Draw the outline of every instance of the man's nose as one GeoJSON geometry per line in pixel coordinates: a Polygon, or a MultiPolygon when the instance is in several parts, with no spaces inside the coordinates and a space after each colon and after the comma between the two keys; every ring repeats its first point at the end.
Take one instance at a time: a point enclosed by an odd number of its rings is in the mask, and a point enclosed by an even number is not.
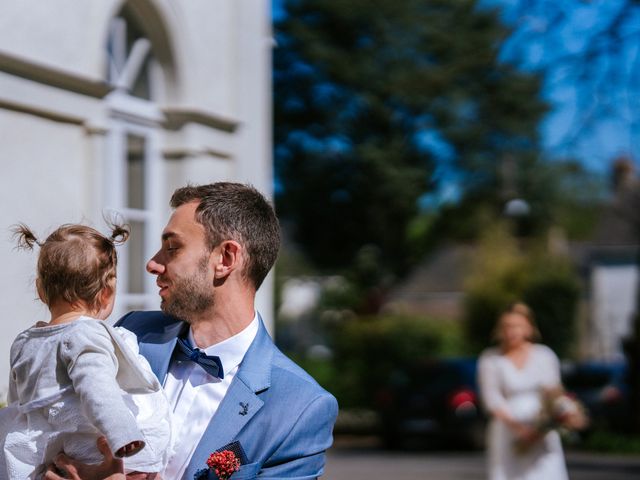
{"type": "Polygon", "coordinates": [[[151,274],[156,275],[160,275],[164,272],[165,268],[163,264],[158,261],[158,254],[157,254],[149,260],[146,265],[146,270],[151,274]]]}

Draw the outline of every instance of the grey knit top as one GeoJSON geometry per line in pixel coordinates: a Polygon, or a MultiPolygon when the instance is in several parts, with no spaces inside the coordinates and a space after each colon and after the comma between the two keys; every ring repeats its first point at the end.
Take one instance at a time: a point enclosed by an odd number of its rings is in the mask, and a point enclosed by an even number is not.
{"type": "Polygon", "coordinates": [[[133,441],[143,441],[143,437],[137,426],[134,416],[124,402],[123,393],[116,379],[119,369],[119,354],[108,326],[102,322],[86,317],[69,323],[50,326],[35,326],[19,334],[12,346],[10,354],[11,372],[8,402],[17,402],[28,411],[29,406],[49,403],[63,392],[74,392],[79,397],[84,415],[106,438],[113,453],[133,441]]]}

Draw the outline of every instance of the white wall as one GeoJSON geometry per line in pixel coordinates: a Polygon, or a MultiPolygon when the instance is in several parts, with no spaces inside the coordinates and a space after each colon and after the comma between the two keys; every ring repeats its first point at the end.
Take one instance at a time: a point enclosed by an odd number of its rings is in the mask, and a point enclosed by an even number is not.
{"type": "Polygon", "coordinates": [[[34,284],[37,250],[33,252],[15,250],[15,242],[11,240],[10,226],[22,221],[33,229],[35,234],[43,238],[56,226],[62,223],[90,220],[84,188],[89,173],[87,167],[91,163],[86,160],[87,137],[83,129],[78,126],[53,122],[28,114],[0,110],[0,164],[2,168],[2,186],[0,194],[0,257],[4,272],[0,277],[0,308],[4,316],[0,348],[0,391],[5,383],[4,377],[8,367],[8,349],[13,339],[18,333],[46,315],[46,311],[36,299],[34,284]]]}
{"type": "MultiPolygon", "coordinates": [[[[35,253],[16,252],[7,230],[10,224],[23,221],[43,235],[61,223],[86,221],[103,230],[102,214],[109,188],[103,177],[110,161],[109,139],[110,111],[104,99],[111,90],[105,79],[106,45],[109,21],[122,8],[123,0],[19,0],[0,0],[0,202],[0,263],[6,267],[0,282],[0,303],[5,321],[0,346],[0,400],[7,383],[8,347],[17,333],[47,315],[35,298],[33,287],[35,253]]],[[[167,84],[166,95],[156,106],[172,121],[159,125],[159,144],[163,173],[159,187],[163,201],[156,214],[162,226],[170,214],[168,203],[172,190],[187,183],[206,183],[223,180],[250,182],[270,197],[272,190],[271,142],[271,59],[270,2],[266,0],[135,0],[136,11],[154,23],[151,27],[153,48],[162,63],[167,84]]],[[[258,294],[257,305],[271,329],[273,304],[273,288],[271,275],[258,294]]]]}

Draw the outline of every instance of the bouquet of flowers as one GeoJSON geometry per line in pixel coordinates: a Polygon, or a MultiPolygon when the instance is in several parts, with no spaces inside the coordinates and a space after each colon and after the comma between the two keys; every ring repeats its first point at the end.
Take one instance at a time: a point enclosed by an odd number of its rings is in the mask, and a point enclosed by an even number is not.
{"type": "Polygon", "coordinates": [[[515,447],[517,452],[522,453],[526,452],[537,440],[541,440],[550,430],[557,430],[562,434],[566,434],[584,429],[588,426],[589,421],[588,416],[584,407],[579,401],[559,387],[542,390],[542,405],[538,417],[532,426],[532,430],[531,434],[517,440],[515,447]]]}
{"type": "Polygon", "coordinates": [[[542,427],[548,431],[552,429],[556,429],[562,431],[574,431],[584,429],[588,424],[588,418],[584,406],[576,399],[564,391],[561,387],[550,389],[543,390],[542,415],[542,427]]]}

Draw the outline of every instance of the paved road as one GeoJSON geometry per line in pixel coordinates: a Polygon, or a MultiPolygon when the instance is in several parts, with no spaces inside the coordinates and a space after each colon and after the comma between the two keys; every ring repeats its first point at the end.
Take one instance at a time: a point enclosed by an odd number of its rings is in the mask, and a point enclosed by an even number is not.
{"type": "MultiPolygon", "coordinates": [[[[484,454],[476,452],[417,451],[405,452],[393,452],[382,450],[373,442],[362,444],[356,444],[337,441],[335,447],[330,450],[327,461],[326,472],[323,479],[332,480],[414,480],[418,479],[437,480],[484,480],[484,454]]],[[[640,480],[640,457],[608,456],[578,452],[571,452],[566,456],[571,480],[640,480]]]]}

